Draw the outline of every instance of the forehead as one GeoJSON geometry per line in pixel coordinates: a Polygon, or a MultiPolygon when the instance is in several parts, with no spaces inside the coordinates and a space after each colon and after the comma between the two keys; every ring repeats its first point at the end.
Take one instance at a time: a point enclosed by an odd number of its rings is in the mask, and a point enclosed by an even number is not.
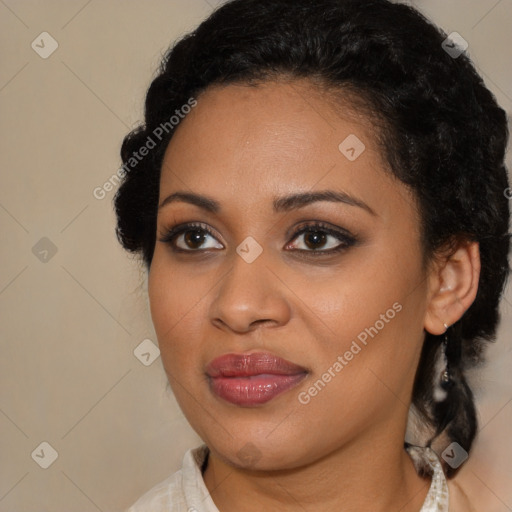
{"type": "Polygon", "coordinates": [[[384,192],[400,186],[388,172],[371,119],[352,106],[349,96],[335,100],[321,89],[306,81],[268,82],[256,86],[236,85],[209,88],[197,98],[197,105],[178,126],[165,154],[161,180],[161,197],[179,189],[216,196],[220,202],[242,201],[260,205],[275,197],[295,192],[331,188],[378,200],[384,192]]]}

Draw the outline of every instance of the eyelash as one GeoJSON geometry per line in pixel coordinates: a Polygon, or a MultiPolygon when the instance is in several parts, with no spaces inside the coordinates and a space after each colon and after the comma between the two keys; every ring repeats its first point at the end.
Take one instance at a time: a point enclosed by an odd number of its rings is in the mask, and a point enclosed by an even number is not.
{"type": "MultiPolygon", "coordinates": [[[[351,247],[357,243],[357,238],[350,234],[344,230],[337,230],[321,222],[312,222],[301,224],[290,240],[293,241],[303,234],[318,232],[333,236],[339,240],[340,244],[334,248],[326,250],[313,250],[295,249],[296,252],[311,254],[315,257],[323,255],[330,255],[341,252],[351,247]]],[[[197,249],[185,249],[177,248],[174,244],[175,239],[180,235],[190,231],[197,231],[206,233],[218,241],[212,231],[206,224],[200,223],[189,223],[187,224],[179,225],[172,228],[163,234],[159,241],[170,245],[174,252],[185,253],[199,253],[205,250],[197,249]]]]}

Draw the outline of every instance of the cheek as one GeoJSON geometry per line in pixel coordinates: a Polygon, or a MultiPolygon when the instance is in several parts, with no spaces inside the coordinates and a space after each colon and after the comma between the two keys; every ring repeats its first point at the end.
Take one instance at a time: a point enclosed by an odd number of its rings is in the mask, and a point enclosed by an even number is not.
{"type": "Polygon", "coordinates": [[[311,327],[310,338],[313,344],[306,348],[314,364],[314,378],[329,382],[329,387],[333,390],[339,386],[342,393],[348,392],[352,397],[364,395],[366,391],[371,397],[371,385],[380,379],[398,394],[414,373],[423,337],[423,318],[425,306],[426,284],[419,262],[419,255],[408,257],[389,250],[384,253],[375,252],[362,263],[348,265],[327,279],[317,280],[302,276],[295,291],[304,301],[307,307],[301,310],[309,317],[303,321],[311,327]]]}
{"type": "Polygon", "coordinates": [[[396,310],[417,299],[415,291],[421,291],[423,279],[422,274],[414,258],[407,259],[391,252],[381,253],[366,251],[363,259],[357,254],[346,259],[338,269],[315,274],[311,272],[290,274],[289,279],[295,295],[299,300],[295,300],[296,310],[310,315],[309,323],[314,321],[319,333],[325,333],[331,349],[342,349],[345,344],[362,333],[376,324],[379,331],[389,331],[388,327],[401,325],[394,320],[398,316],[396,310]]]}
{"type": "Polygon", "coordinates": [[[195,350],[195,346],[201,338],[200,330],[204,324],[208,294],[212,292],[209,280],[202,276],[185,272],[176,265],[172,265],[166,262],[166,258],[155,252],[148,280],[148,291],[152,321],[156,332],[165,367],[173,361],[179,361],[181,352],[185,354],[195,350]]]}

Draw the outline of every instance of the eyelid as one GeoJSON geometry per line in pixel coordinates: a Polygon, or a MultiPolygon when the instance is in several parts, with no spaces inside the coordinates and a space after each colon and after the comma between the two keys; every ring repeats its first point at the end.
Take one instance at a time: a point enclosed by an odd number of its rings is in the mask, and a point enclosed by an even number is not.
{"type": "Polygon", "coordinates": [[[287,235],[289,237],[293,236],[295,238],[299,235],[305,232],[317,230],[325,232],[336,237],[355,238],[355,236],[346,229],[340,227],[336,227],[330,224],[322,221],[305,221],[296,226],[294,226],[287,235]]]}
{"type": "Polygon", "coordinates": [[[158,241],[169,244],[175,252],[198,253],[202,251],[199,249],[195,250],[191,249],[188,250],[175,247],[174,242],[177,237],[188,231],[191,231],[195,229],[203,231],[213,238],[222,245],[223,245],[218,236],[214,232],[211,227],[204,223],[191,221],[186,223],[176,225],[168,229],[164,230],[164,234],[160,233],[158,241]]]}

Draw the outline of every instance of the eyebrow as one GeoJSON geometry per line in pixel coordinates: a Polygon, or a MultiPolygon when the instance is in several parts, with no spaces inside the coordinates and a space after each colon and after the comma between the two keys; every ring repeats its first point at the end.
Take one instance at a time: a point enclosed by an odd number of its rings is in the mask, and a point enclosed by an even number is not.
{"type": "MultiPolygon", "coordinates": [[[[323,191],[299,193],[274,199],[273,204],[274,212],[279,213],[301,208],[316,202],[325,201],[342,203],[361,208],[376,217],[376,213],[366,203],[343,192],[328,190],[323,191]]],[[[183,202],[191,204],[212,213],[217,213],[221,210],[221,206],[219,202],[209,197],[187,192],[175,192],[164,199],[160,204],[158,210],[173,202],[183,202]]]]}

